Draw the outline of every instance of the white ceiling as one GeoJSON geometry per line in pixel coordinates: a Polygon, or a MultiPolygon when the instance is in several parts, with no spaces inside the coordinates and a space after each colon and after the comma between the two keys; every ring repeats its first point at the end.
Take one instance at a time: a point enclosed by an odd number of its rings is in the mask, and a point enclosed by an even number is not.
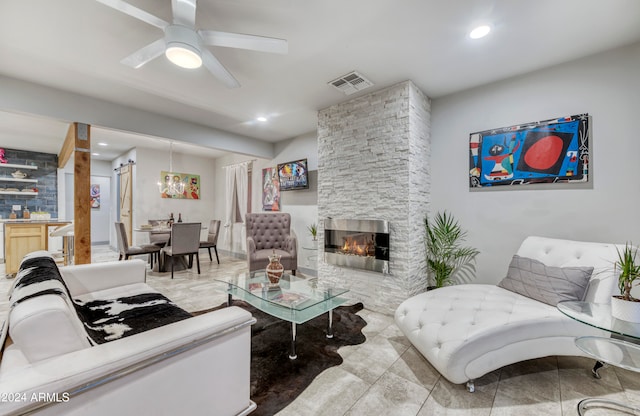
{"type": "MultiPolygon", "coordinates": [[[[291,138],[315,130],[318,110],[349,99],[326,83],[355,69],[376,85],[361,94],[410,79],[431,99],[640,41],[640,0],[303,0],[199,0],[196,17],[198,28],[260,35],[288,39],[290,53],[283,55],[217,47],[209,48],[243,86],[237,89],[227,89],[203,68],[190,71],[176,67],[163,56],[136,70],[120,64],[120,60],[163,35],[161,30],[91,0],[4,0],[0,2],[0,74],[122,104],[270,142],[291,138]],[[484,39],[472,41],[465,35],[478,23],[490,23],[494,30],[484,39]],[[261,114],[270,118],[265,124],[254,121],[261,114]]],[[[33,122],[21,114],[0,114],[0,144],[10,147],[9,137],[23,148],[32,140],[40,150],[65,136],[67,124],[44,119],[33,122]]],[[[170,22],[171,0],[128,0],[131,4],[170,22]]],[[[129,147],[140,138],[136,135],[124,136],[105,129],[94,129],[91,141],[119,139],[129,147]]]]}

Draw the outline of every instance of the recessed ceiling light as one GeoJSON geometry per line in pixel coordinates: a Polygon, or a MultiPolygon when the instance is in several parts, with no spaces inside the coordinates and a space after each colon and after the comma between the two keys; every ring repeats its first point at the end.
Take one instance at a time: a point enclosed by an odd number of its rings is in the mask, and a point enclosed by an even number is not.
{"type": "Polygon", "coordinates": [[[474,29],[469,33],[469,37],[473,39],[477,39],[481,38],[485,36],[490,32],[491,28],[491,27],[487,25],[484,25],[477,27],[474,29]]]}
{"type": "Polygon", "coordinates": [[[98,156],[101,154],[97,153],[93,152],[95,153],[91,153],[92,156],[98,156]]]}
{"type": "Polygon", "coordinates": [[[98,142],[97,144],[100,146],[108,146],[108,144],[103,142],[98,142]]]}
{"type": "Polygon", "coordinates": [[[268,119],[266,117],[262,116],[258,117],[255,119],[260,122],[266,122],[268,119]]]}

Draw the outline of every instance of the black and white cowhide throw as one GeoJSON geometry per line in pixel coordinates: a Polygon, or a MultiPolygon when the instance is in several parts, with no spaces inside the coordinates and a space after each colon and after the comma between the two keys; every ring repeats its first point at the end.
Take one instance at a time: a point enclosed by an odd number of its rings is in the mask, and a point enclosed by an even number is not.
{"type": "Polygon", "coordinates": [[[82,323],[89,337],[93,344],[99,344],[136,334],[185,319],[193,316],[159,293],[155,292],[143,293],[114,299],[82,301],[78,299],[73,299],[63,279],[53,258],[46,252],[37,252],[25,257],[22,262],[11,293],[10,302],[12,306],[28,299],[47,294],[60,295],[74,312],[82,323]]]}
{"type": "Polygon", "coordinates": [[[143,332],[191,317],[192,315],[180,308],[167,298],[159,293],[150,292],[109,300],[92,300],[84,303],[79,300],[75,300],[76,309],[90,337],[98,344],[143,332]]]}
{"type": "Polygon", "coordinates": [[[68,301],[71,299],[70,293],[63,279],[53,258],[45,252],[37,252],[26,255],[22,261],[11,291],[10,298],[10,308],[21,302],[34,297],[46,294],[56,294],[68,301]]]}

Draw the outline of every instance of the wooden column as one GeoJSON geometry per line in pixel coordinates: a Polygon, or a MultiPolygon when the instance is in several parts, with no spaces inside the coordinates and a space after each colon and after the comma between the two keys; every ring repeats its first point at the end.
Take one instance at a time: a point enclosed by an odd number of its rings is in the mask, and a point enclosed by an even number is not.
{"type": "Polygon", "coordinates": [[[64,167],[72,155],[73,156],[74,170],[74,241],[75,247],[74,264],[86,264],[91,263],[91,215],[90,192],[90,125],[74,122],[69,127],[67,135],[59,156],[59,168],[64,167]]]}

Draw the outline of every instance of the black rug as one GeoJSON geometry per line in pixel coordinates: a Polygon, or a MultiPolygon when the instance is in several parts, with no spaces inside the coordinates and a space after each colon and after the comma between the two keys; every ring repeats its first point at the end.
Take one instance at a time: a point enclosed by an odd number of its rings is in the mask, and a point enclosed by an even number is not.
{"type": "MultiPolygon", "coordinates": [[[[290,360],[288,356],[291,348],[291,323],[280,320],[260,311],[244,302],[234,300],[233,304],[251,312],[258,322],[252,326],[251,365],[251,398],[257,405],[257,410],[251,415],[273,415],[288,405],[324,370],[333,366],[340,365],[343,361],[337,350],[341,346],[362,344],[366,339],[361,330],[367,323],[355,313],[363,309],[362,303],[336,308],[333,313],[333,327],[334,337],[330,339],[326,338],[328,316],[324,314],[305,323],[297,326],[296,350],[297,360],[290,360]]],[[[225,304],[211,310],[227,306],[225,304]]],[[[206,310],[194,314],[210,312],[206,310]]]]}

